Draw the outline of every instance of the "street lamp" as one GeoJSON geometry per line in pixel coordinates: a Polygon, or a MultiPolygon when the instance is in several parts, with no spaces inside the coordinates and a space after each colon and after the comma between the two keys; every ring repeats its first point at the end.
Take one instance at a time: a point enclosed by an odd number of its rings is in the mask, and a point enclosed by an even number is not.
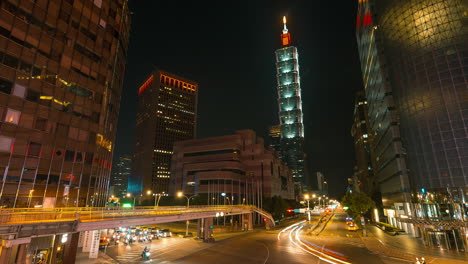
{"type": "Polygon", "coordinates": [[[307,200],[307,207],[308,221],[310,221],[310,209],[309,202],[310,198],[309,194],[305,194],[307,195],[304,195],[304,199],[307,200]]]}
{"type": "MultiPolygon", "coordinates": [[[[137,197],[133,196],[133,209],[135,209],[135,198],[137,197]]],[[[132,194],[131,193],[127,193],[126,196],[130,198],[131,196],[132,198],[132,194]]]]}
{"type": "Polygon", "coordinates": [[[157,207],[158,207],[159,203],[160,200],[162,196],[165,196],[165,192],[161,193],[155,193],[151,194],[154,196],[154,206],[157,207]]]}
{"type": "MultiPolygon", "coordinates": [[[[195,194],[194,196],[190,196],[184,195],[182,191],[180,191],[177,193],[177,197],[185,197],[187,200],[187,209],[189,209],[190,202],[190,198],[191,199],[195,197],[195,194]]],[[[187,220],[186,223],[186,235],[184,236],[188,236],[188,230],[189,224],[189,220],[187,220]]]]}

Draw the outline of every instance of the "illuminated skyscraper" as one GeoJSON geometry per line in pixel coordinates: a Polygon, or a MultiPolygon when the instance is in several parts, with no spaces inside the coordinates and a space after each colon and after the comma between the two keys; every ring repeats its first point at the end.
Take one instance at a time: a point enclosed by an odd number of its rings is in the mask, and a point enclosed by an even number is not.
{"type": "Polygon", "coordinates": [[[48,208],[53,207],[102,206],[106,202],[110,176],[113,152],[130,29],[130,14],[126,0],[90,1],[77,0],[73,1],[50,0],[46,1],[0,1],[0,176],[0,206],[21,208],[30,207],[48,208]]]}
{"type": "Polygon", "coordinates": [[[168,187],[171,169],[170,168],[174,142],[194,138],[195,134],[198,86],[195,82],[164,71],[155,70],[139,88],[139,101],[136,124],[137,128],[136,137],[136,143],[132,166],[132,174],[129,181],[129,192],[133,195],[146,195],[148,191],[152,193],[168,193],[168,187]]]}
{"type": "Polygon", "coordinates": [[[286,26],[286,17],[283,17],[284,26],[281,37],[282,48],[276,50],[277,85],[279,101],[279,117],[281,132],[281,156],[291,170],[292,170],[294,181],[300,185],[304,185],[304,162],[305,156],[303,148],[304,135],[301,94],[298,55],[297,48],[291,45],[291,37],[286,26]]]}
{"type": "MultiPolygon", "coordinates": [[[[375,155],[375,166],[374,170],[382,195],[383,207],[396,213],[388,214],[389,222],[395,225],[400,215],[415,217],[423,216],[427,219],[436,219],[435,223],[442,219],[439,215],[434,216],[432,212],[442,212],[442,203],[452,220],[459,220],[459,213],[451,213],[450,208],[455,208],[460,201],[464,202],[468,184],[468,159],[467,128],[468,112],[467,93],[468,73],[467,63],[468,45],[466,2],[459,0],[359,0],[356,31],[365,91],[367,97],[369,124],[373,134],[373,151],[375,155]],[[425,195],[431,192],[446,192],[448,199],[428,202],[425,195]],[[416,212],[413,206],[418,197],[423,197],[430,210],[416,212]]],[[[435,224],[430,229],[445,229],[447,236],[443,238],[435,237],[429,238],[430,243],[442,243],[435,240],[458,241],[456,233],[435,224]]],[[[447,243],[434,246],[446,247],[447,243]]],[[[461,234],[461,240],[465,239],[465,234],[461,234]]]]}
{"type": "Polygon", "coordinates": [[[391,206],[396,202],[409,202],[409,187],[418,190],[443,189],[456,186],[468,186],[468,160],[466,156],[468,149],[466,142],[467,132],[467,86],[468,74],[466,66],[466,55],[468,51],[466,28],[466,7],[458,0],[437,1],[433,0],[392,0],[372,1],[360,1],[357,22],[357,36],[365,91],[369,107],[369,121],[374,134],[376,162],[375,172],[379,180],[386,205],[391,206]]]}

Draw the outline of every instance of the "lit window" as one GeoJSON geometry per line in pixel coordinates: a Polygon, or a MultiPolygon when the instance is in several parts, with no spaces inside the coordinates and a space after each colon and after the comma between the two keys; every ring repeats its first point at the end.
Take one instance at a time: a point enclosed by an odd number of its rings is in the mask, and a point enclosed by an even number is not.
{"type": "Polygon", "coordinates": [[[101,18],[99,23],[101,27],[106,28],[106,21],[102,19],[101,18]]]}
{"type": "Polygon", "coordinates": [[[18,124],[21,114],[21,112],[19,111],[8,108],[7,113],[4,120],[6,122],[12,123],[14,124],[18,124]]]}
{"type": "Polygon", "coordinates": [[[0,135],[0,151],[10,152],[11,151],[11,147],[13,143],[13,138],[9,137],[3,136],[0,135]]]}
{"type": "Polygon", "coordinates": [[[21,98],[25,98],[25,96],[26,88],[24,86],[17,84],[15,84],[14,87],[13,92],[12,94],[16,96],[21,98]]]}
{"type": "Polygon", "coordinates": [[[94,0],[94,4],[98,7],[101,8],[102,6],[102,0],[94,0]]]}

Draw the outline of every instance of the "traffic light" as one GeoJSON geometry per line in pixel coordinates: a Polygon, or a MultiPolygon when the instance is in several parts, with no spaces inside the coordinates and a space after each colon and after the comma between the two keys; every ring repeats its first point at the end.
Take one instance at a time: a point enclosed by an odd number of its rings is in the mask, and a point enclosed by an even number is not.
{"type": "Polygon", "coordinates": [[[265,218],[263,218],[263,222],[266,222],[267,219],[265,218]]]}
{"type": "Polygon", "coordinates": [[[287,213],[293,213],[294,210],[290,208],[288,208],[287,211],[287,213]]]}

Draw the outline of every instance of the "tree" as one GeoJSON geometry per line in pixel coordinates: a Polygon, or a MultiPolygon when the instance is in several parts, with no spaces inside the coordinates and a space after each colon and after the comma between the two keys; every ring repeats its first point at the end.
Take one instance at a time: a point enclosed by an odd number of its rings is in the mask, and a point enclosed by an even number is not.
{"type": "Polygon", "coordinates": [[[287,208],[288,208],[288,203],[280,196],[274,196],[272,197],[267,197],[263,198],[263,207],[267,212],[271,213],[274,219],[279,219],[283,218],[287,208]]]}
{"type": "MultiPolygon", "coordinates": [[[[372,208],[376,206],[375,203],[369,196],[362,192],[353,192],[351,193],[349,192],[343,197],[341,202],[344,207],[349,207],[346,211],[349,215],[355,219],[358,219],[366,213],[372,208]]],[[[358,225],[360,225],[360,221],[357,221],[358,225]]]]}

